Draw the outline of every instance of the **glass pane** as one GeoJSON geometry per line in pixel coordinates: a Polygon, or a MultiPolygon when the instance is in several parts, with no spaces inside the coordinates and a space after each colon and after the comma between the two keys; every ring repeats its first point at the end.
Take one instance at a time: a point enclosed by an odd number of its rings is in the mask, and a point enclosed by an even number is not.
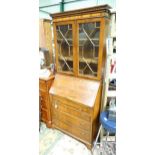
{"type": "Polygon", "coordinates": [[[99,42],[100,26],[100,22],[91,22],[89,23],[83,23],[79,24],[79,74],[87,75],[95,77],[97,76],[98,66],[98,60],[99,46],[99,42]]]}
{"type": "Polygon", "coordinates": [[[72,31],[72,25],[70,24],[66,25],[62,25],[56,26],[57,38],[58,54],[58,71],[59,71],[73,72],[73,48],[72,31]]]}

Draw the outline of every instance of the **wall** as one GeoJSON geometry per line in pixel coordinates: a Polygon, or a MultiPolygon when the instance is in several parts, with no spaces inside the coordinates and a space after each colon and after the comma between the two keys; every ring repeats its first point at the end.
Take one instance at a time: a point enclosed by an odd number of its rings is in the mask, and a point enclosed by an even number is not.
{"type": "MultiPolygon", "coordinates": [[[[98,5],[109,4],[113,9],[114,11],[116,8],[116,0],[64,0],[64,11],[66,11],[78,9],[83,8],[90,7],[98,5]]],[[[51,19],[49,15],[51,13],[53,13],[60,12],[61,4],[61,0],[39,0],[39,16],[40,18],[51,19]]]]}

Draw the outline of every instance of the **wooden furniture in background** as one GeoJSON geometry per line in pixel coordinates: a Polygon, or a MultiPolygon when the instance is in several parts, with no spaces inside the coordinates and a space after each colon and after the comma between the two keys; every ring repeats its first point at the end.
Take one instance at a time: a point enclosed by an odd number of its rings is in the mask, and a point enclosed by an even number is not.
{"type": "Polygon", "coordinates": [[[49,70],[51,67],[50,57],[50,53],[49,53],[48,49],[44,48],[39,48],[39,54],[41,54],[40,59],[41,62],[42,60],[42,64],[40,64],[40,68],[43,69],[47,68],[46,69],[48,68],[49,70]]]}
{"type": "Polygon", "coordinates": [[[102,76],[102,69],[105,63],[106,55],[105,39],[108,33],[108,28],[110,20],[110,10],[109,12],[110,7],[107,5],[102,5],[104,6],[99,6],[85,9],[81,9],[62,13],[51,14],[52,20],[53,18],[54,37],[56,52],[56,62],[57,72],[64,73],[80,77],[95,79],[100,80],[102,76]]]}
{"type": "Polygon", "coordinates": [[[54,78],[54,76],[50,76],[49,78],[39,78],[39,95],[41,102],[40,100],[41,104],[40,106],[41,110],[41,120],[45,122],[47,126],[47,127],[51,127],[51,107],[49,97],[49,90],[53,82],[54,78]]]}
{"type": "Polygon", "coordinates": [[[95,139],[99,124],[99,115],[101,90],[101,86],[99,81],[84,79],[67,75],[56,74],[53,85],[52,84],[51,88],[49,92],[50,94],[50,98],[52,109],[51,107],[52,119],[52,127],[55,128],[59,129],[64,132],[77,139],[86,144],[88,148],[92,147],[93,140],[95,139]]]}
{"type": "Polygon", "coordinates": [[[50,58],[50,62],[52,62],[52,36],[51,25],[51,21],[46,19],[40,19],[39,22],[39,47],[41,48],[45,48],[49,50],[50,58]]]}

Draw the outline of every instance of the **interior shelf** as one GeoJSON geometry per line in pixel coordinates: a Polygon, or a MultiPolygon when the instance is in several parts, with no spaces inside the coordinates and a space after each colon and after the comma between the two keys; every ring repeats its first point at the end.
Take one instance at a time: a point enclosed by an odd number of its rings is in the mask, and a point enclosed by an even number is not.
{"type": "Polygon", "coordinates": [[[67,73],[73,73],[73,68],[71,68],[71,71],[66,70],[62,70],[62,68],[58,68],[59,70],[59,71],[67,73]]]}
{"type": "MultiPolygon", "coordinates": [[[[99,38],[91,38],[92,41],[99,41],[99,38]]],[[[80,42],[81,40],[86,41],[90,39],[86,38],[80,38],[80,42]]],[[[72,41],[74,39],[69,38],[65,39],[68,41],[72,41]]],[[[57,39],[57,41],[64,41],[64,39],[57,39]]]]}
{"type": "Polygon", "coordinates": [[[84,73],[82,69],[79,69],[79,73],[83,75],[84,75],[97,76],[97,72],[92,73],[88,72],[90,73],[84,73]]]}
{"type": "Polygon", "coordinates": [[[87,63],[93,63],[93,64],[98,64],[98,58],[94,59],[94,58],[84,58],[84,59],[83,58],[79,57],[79,62],[84,62],[87,61],[87,63]],[[84,60],[85,59],[85,60],[84,60]]]}
{"type": "Polygon", "coordinates": [[[65,60],[64,59],[67,61],[73,61],[73,57],[67,56],[59,56],[60,61],[61,60],[65,60]]]}
{"type": "MultiPolygon", "coordinates": [[[[87,63],[93,63],[93,64],[98,64],[98,58],[92,59],[92,58],[84,58],[84,59],[83,58],[79,57],[79,62],[84,62],[87,61],[87,63]],[[85,59],[85,60],[84,60],[85,59]]],[[[59,58],[60,60],[64,60],[65,59],[66,61],[73,61],[73,57],[70,57],[70,56],[59,56],[59,58]]]]}

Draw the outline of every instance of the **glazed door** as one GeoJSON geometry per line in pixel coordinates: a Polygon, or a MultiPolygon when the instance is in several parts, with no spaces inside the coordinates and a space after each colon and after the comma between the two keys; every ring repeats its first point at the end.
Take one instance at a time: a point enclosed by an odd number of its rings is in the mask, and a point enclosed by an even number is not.
{"type": "Polygon", "coordinates": [[[56,61],[57,71],[60,72],[71,74],[75,73],[74,72],[74,56],[75,52],[74,41],[74,32],[75,30],[73,22],[64,22],[62,23],[54,24],[54,31],[56,51],[56,61]]]}
{"type": "Polygon", "coordinates": [[[94,78],[94,79],[98,79],[101,76],[98,70],[102,69],[100,68],[102,59],[102,52],[101,46],[103,46],[103,36],[100,35],[103,35],[103,30],[101,30],[101,28],[103,25],[103,21],[100,19],[89,19],[87,20],[81,20],[77,21],[77,44],[78,62],[77,61],[78,69],[78,76],[94,78]],[[101,41],[102,39],[102,43],[101,41]]]}

